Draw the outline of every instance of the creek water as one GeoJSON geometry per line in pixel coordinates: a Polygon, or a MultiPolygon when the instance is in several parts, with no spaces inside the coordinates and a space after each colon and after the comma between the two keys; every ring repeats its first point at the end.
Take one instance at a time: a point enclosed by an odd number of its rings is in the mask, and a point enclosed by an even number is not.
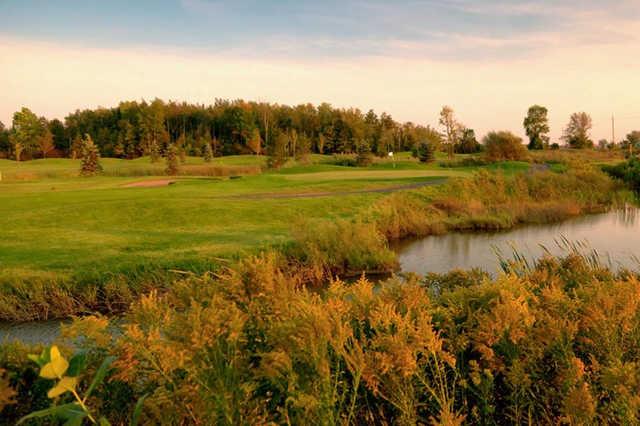
{"type": "Polygon", "coordinates": [[[512,252],[515,250],[529,260],[539,258],[547,249],[551,254],[558,255],[567,254],[567,242],[577,244],[580,252],[587,254],[596,252],[601,262],[615,269],[626,268],[634,270],[640,269],[640,209],[632,206],[606,213],[583,216],[552,224],[522,226],[508,231],[494,232],[453,233],[400,242],[393,247],[397,253],[402,271],[423,274],[430,272],[443,273],[455,269],[480,268],[496,275],[500,270],[498,252],[506,259],[512,259],[512,252]]]}
{"type": "MultiPolygon", "coordinates": [[[[567,253],[561,240],[580,243],[585,251],[596,250],[602,262],[616,268],[640,269],[640,209],[633,207],[627,208],[606,213],[579,217],[559,223],[539,225],[530,225],[503,232],[452,233],[439,236],[430,236],[417,240],[401,242],[394,247],[398,255],[402,271],[423,274],[430,272],[443,273],[455,269],[470,269],[476,267],[495,274],[500,270],[498,257],[496,253],[500,250],[505,258],[515,249],[529,259],[539,258],[544,252],[544,247],[553,254],[567,253]]],[[[51,344],[59,334],[60,321],[47,321],[15,324],[0,323],[0,343],[8,341],[18,340],[28,344],[51,344]]]]}

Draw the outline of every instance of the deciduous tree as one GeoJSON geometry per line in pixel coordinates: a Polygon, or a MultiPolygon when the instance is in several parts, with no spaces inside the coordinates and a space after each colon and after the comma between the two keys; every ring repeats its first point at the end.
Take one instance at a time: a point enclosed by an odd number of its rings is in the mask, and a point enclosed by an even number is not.
{"type": "Polygon", "coordinates": [[[20,161],[22,152],[27,152],[32,155],[38,147],[38,141],[42,134],[44,129],[41,121],[32,111],[24,106],[19,112],[15,112],[13,116],[12,131],[11,129],[10,140],[16,157],[16,161],[20,161]]]}
{"type": "Polygon", "coordinates": [[[452,158],[454,154],[454,149],[455,145],[458,141],[460,133],[461,126],[456,120],[454,114],[454,110],[450,107],[444,105],[440,113],[439,123],[444,130],[445,141],[447,145],[447,151],[450,158],[452,158]]]}
{"type": "Polygon", "coordinates": [[[548,121],[548,109],[539,105],[533,105],[528,109],[528,113],[523,122],[523,126],[529,139],[528,149],[533,150],[539,150],[548,146],[549,140],[548,132],[550,131],[548,121]]]}
{"type": "Polygon", "coordinates": [[[571,114],[570,120],[565,129],[562,139],[572,148],[578,149],[591,148],[593,147],[593,142],[590,138],[590,134],[589,133],[592,127],[592,120],[589,114],[585,112],[571,114]]]}
{"type": "Polygon", "coordinates": [[[262,140],[261,138],[259,129],[255,128],[252,133],[252,135],[248,142],[248,146],[255,155],[259,155],[261,153],[262,149],[262,140]]]}
{"type": "Polygon", "coordinates": [[[514,160],[522,160],[526,158],[527,154],[521,138],[508,131],[491,131],[483,139],[485,147],[485,155],[489,161],[514,160]]]}

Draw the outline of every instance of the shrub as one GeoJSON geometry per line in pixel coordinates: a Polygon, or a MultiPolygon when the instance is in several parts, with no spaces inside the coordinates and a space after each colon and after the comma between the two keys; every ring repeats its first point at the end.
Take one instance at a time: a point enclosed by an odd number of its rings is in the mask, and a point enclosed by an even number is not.
{"type": "Polygon", "coordinates": [[[523,160],[527,158],[527,152],[525,147],[522,143],[522,139],[508,131],[489,132],[484,138],[483,142],[485,146],[485,156],[490,161],[515,160],[523,160]]]}
{"type": "Polygon", "coordinates": [[[602,169],[611,176],[624,182],[633,190],[640,193],[640,159],[633,157],[627,161],[614,165],[604,165],[602,169]]]}

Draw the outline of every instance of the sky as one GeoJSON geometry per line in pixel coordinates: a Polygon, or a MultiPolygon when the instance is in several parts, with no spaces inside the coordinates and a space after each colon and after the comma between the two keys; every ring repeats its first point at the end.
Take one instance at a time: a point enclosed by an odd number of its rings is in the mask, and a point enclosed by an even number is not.
{"type": "Polygon", "coordinates": [[[458,120],[482,135],[491,130],[510,130],[523,136],[522,121],[530,104],[540,104],[548,107],[552,140],[558,139],[572,112],[587,111],[593,118],[593,139],[611,138],[611,115],[616,116],[616,139],[640,126],[640,0],[509,0],[320,0],[137,0],[0,0],[0,121],[10,126],[12,113],[24,106],[49,118],[61,118],[77,109],[115,106],[121,101],[159,98],[208,104],[219,98],[255,100],[287,104],[328,102],[335,106],[389,112],[396,120],[435,125],[442,105],[454,107],[458,120]]]}

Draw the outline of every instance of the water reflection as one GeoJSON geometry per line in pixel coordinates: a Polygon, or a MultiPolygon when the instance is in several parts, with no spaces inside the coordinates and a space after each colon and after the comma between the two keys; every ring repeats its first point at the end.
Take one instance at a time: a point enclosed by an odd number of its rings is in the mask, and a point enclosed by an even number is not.
{"type": "Polygon", "coordinates": [[[634,206],[602,214],[585,216],[554,224],[524,226],[507,232],[471,233],[453,233],[440,236],[433,236],[415,241],[405,242],[394,248],[399,254],[399,260],[403,271],[423,274],[427,272],[445,272],[458,268],[467,269],[479,267],[493,273],[500,271],[497,251],[509,258],[514,248],[528,259],[538,258],[546,251],[558,255],[566,253],[562,239],[578,243],[583,246],[582,251],[587,252],[593,249],[605,264],[609,258],[614,268],[625,267],[637,270],[640,251],[640,210],[634,206]]]}

